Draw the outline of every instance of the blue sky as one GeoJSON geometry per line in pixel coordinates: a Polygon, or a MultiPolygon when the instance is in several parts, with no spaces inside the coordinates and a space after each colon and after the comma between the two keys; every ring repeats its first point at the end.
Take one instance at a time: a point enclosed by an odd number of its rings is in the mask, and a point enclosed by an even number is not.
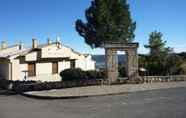
{"type": "MultiPolygon", "coordinates": [[[[0,0],[0,41],[6,40],[10,45],[22,41],[24,42],[26,46],[31,46],[31,38],[37,38],[39,41],[39,43],[45,43],[47,38],[50,37],[53,41],[58,36],[60,36],[63,44],[67,45],[83,53],[99,54],[103,54],[105,52],[103,50],[97,49],[92,50],[89,46],[84,43],[84,39],[78,35],[78,34],[75,30],[75,21],[79,18],[84,20],[84,10],[89,7],[91,0],[0,0]]],[[[186,0],[129,0],[131,13],[134,20],[137,22],[136,37],[135,41],[138,41],[140,44],[139,53],[145,53],[149,52],[142,46],[148,42],[149,33],[155,30],[160,31],[164,34],[164,39],[167,40],[167,45],[174,48],[176,52],[186,51],[186,13],[185,15],[186,7],[186,0]]]]}

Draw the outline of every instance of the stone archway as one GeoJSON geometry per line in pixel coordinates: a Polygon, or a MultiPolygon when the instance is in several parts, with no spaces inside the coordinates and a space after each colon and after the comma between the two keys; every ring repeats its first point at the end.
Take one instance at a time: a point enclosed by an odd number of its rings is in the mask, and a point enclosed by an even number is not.
{"type": "Polygon", "coordinates": [[[139,45],[138,43],[128,43],[114,42],[109,42],[104,44],[106,60],[106,63],[107,77],[109,81],[109,82],[113,82],[117,80],[118,78],[118,66],[117,51],[124,51],[126,52],[127,60],[127,76],[129,80],[134,80],[139,78],[138,69],[138,58],[137,49],[139,45]]]}

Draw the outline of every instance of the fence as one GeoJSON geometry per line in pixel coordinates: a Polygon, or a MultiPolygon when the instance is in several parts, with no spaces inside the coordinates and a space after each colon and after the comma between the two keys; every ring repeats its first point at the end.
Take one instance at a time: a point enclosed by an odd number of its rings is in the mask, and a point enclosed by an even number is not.
{"type": "Polygon", "coordinates": [[[147,83],[158,82],[164,82],[179,81],[186,81],[186,75],[173,75],[169,76],[144,76],[142,77],[143,81],[147,83]]]}

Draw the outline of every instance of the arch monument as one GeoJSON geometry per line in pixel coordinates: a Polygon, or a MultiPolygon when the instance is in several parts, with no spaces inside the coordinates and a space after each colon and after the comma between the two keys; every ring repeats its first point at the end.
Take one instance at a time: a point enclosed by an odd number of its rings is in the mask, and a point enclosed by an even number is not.
{"type": "Polygon", "coordinates": [[[105,60],[106,65],[106,69],[108,81],[111,82],[115,82],[118,78],[119,77],[118,70],[118,60],[117,51],[125,51],[126,55],[126,72],[128,80],[134,80],[134,81],[139,78],[138,69],[138,55],[137,50],[139,46],[139,44],[137,43],[131,43],[113,42],[105,42],[104,46],[105,50],[106,62],[105,60]]]}

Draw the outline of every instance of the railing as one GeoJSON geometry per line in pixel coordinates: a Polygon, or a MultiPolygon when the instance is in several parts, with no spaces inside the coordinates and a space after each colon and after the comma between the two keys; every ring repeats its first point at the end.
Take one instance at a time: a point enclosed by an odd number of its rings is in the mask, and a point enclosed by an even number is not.
{"type": "Polygon", "coordinates": [[[186,81],[186,75],[173,75],[169,76],[144,76],[142,77],[143,81],[147,83],[158,82],[164,82],[179,81],[186,81]]]}

